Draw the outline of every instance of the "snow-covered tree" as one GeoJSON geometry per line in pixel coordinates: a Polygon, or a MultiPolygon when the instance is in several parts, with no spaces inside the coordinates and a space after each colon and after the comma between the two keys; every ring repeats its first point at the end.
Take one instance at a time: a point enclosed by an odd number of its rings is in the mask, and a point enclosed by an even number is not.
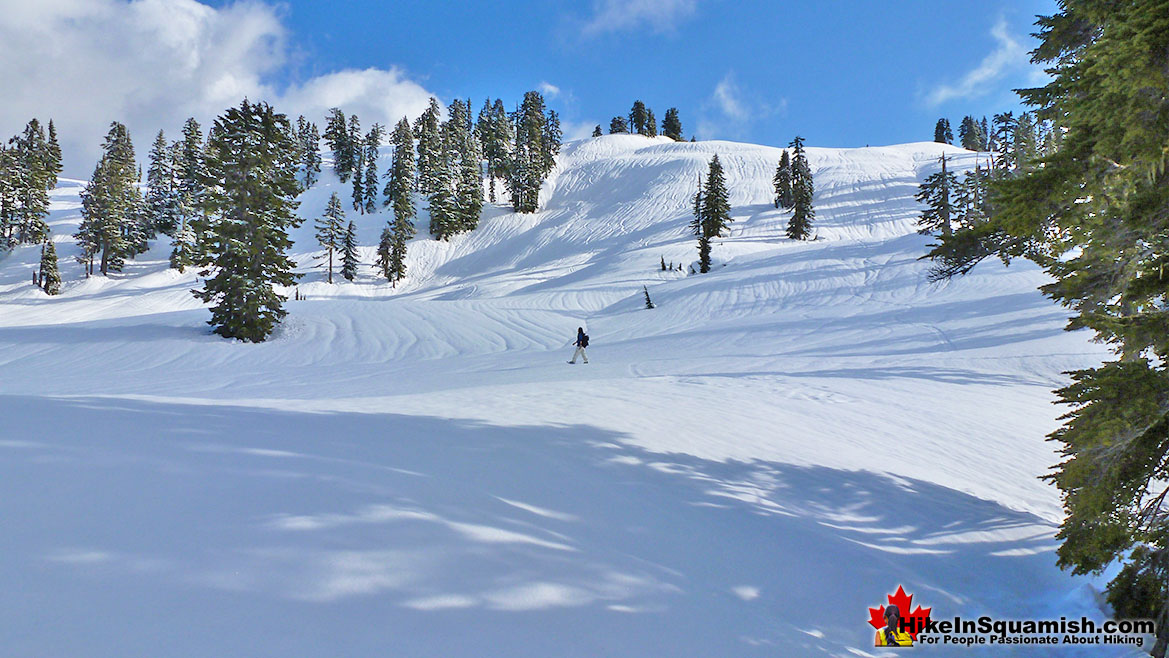
{"type": "Polygon", "coordinates": [[[792,179],[792,169],[788,152],[785,148],[781,153],[781,157],[777,169],[773,178],[773,184],[775,192],[775,207],[787,209],[791,208],[794,202],[793,196],[792,179]]]}
{"type": "Polygon", "coordinates": [[[788,225],[786,233],[790,239],[799,240],[807,240],[811,235],[815,212],[813,206],[814,184],[810,167],[803,146],[803,139],[797,136],[789,145],[793,150],[791,162],[792,176],[792,201],[793,213],[788,225]]]}
{"type": "MultiPolygon", "coordinates": [[[[379,243],[379,257],[384,258],[384,262],[379,261],[386,279],[396,285],[406,274],[405,262],[407,243],[415,234],[414,218],[415,208],[412,193],[414,182],[414,138],[408,121],[404,117],[396,126],[391,137],[393,148],[393,159],[387,174],[387,181],[384,192],[386,205],[392,209],[393,217],[388,227],[390,243],[386,245],[379,243]]],[[[386,237],[383,230],[383,243],[386,237]]]]}
{"type": "Polygon", "coordinates": [[[342,262],[341,275],[347,280],[352,281],[355,279],[359,262],[356,229],[354,222],[350,221],[344,235],[342,246],[342,262]]]}
{"type": "Polygon", "coordinates": [[[210,135],[207,162],[207,190],[201,201],[204,212],[215,219],[211,238],[201,263],[212,275],[194,296],[213,305],[210,323],[221,336],[253,342],[264,341],[286,314],[282,305],[286,298],[275,291],[274,286],[291,286],[298,277],[293,271],[295,264],[286,254],[292,244],[287,232],[302,222],[295,214],[300,190],[296,144],[290,136],[289,120],[266,103],[252,103],[246,100],[238,107],[229,109],[216,120],[210,135]]]}
{"type": "Polygon", "coordinates": [[[356,146],[351,142],[350,135],[349,122],[341,109],[335,107],[330,109],[323,137],[332,154],[333,160],[333,171],[342,183],[347,183],[354,170],[356,157],[356,146]]]}
{"type": "Polygon", "coordinates": [[[103,145],[103,153],[87,186],[81,193],[83,219],[75,236],[90,259],[87,274],[92,273],[92,256],[101,253],[100,272],[105,275],[112,271],[121,271],[125,259],[145,250],[145,240],[141,225],[144,220],[142,201],[137,185],[138,177],[133,148],[128,130],[122,123],[113,122],[103,145]]]}
{"type": "Polygon", "coordinates": [[[166,139],[164,132],[160,130],[149,154],[149,164],[147,176],[148,189],[145,200],[147,217],[157,231],[172,236],[176,233],[182,223],[183,215],[181,192],[178,186],[175,157],[176,151],[166,139]]]}
{"type": "Polygon", "coordinates": [[[316,232],[315,236],[319,244],[326,250],[327,266],[327,283],[333,283],[333,255],[340,247],[345,235],[344,219],[345,215],[340,199],[334,191],[331,195],[324,213],[317,221],[315,225],[316,232]]]}
{"type": "Polygon", "coordinates": [[[39,285],[47,295],[56,295],[60,292],[61,282],[58,266],[58,259],[54,243],[50,240],[46,240],[42,247],[42,251],[38,275],[39,285]]]}
{"type": "Polygon", "coordinates": [[[418,171],[417,183],[419,193],[429,196],[435,192],[439,184],[439,179],[443,174],[439,172],[444,167],[445,157],[445,149],[441,133],[441,110],[436,99],[432,97],[428,107],[417,120],[412,132],[418,141],[417,148],[418,157],[417,161],[418,171]]]}

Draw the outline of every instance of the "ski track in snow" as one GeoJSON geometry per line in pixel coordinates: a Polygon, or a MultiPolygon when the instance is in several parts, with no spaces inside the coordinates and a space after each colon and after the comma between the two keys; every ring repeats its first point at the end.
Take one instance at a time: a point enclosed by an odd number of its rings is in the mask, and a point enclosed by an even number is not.
{"type": "Polygon", "coordinates": [[[333,189],[349,194],[330,174],[303,197],[293,256],[305,274],[287,319],[269,342],[251,346],[210,335],[205,307],[190,294],[197,274],[167,270],[165,239],[110,278],[80,279],[74,242],[82,181],[64,180],[53,194],[52,225],[65,281],[62,296],[48,299],[28,283],[40,252],[25,246],[0,260],[0,516],[1,635],[5,655],[877,655],[866,613],[900,585],[941,616],[1100,617],[1095,582],[1055,568],[1056,491],[1038,479],[1059,457],[1044,436],[1059,424],[1051,392],[1069,369],[1094,365],[1107,355],[1084,334],[1062,332],[1068,314],[1035,291],[1046,277],[1030,263],[985,263],[963,279],[930,285],[913,194],[944,151],[956,171],[975,166],[976,153],[933,143],[851,149],[807,149],[816,182],[816,240],[799,244],[783,239],[788,213],[772,206],[771,178],[781,149],[726,142],[678,143],[629,135],[567,143],[533,216],[488,204],[479,230],[442,243],[421,236],[410,244],[407,281],[395,289],[375,278],[373,247],[388,215],[356,216],[364,263],[356,283],[325,284],[311,225],[333,189]],[[699,276],[658,270],[659,258],[689,266],[697,253],[688,230],[691,196],[713,153],[723,161],[733,208],[731,235],[715,242],[713,272],[699,276]],[[564,366],[577,325],[591,333],[590,365],[564,366]],[[658,308],[643,310],[642,284],[658,308]]]}

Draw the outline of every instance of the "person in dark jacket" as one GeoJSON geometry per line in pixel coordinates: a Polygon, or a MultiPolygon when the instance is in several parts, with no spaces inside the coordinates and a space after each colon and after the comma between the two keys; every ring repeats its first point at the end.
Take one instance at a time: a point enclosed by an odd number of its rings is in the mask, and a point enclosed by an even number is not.
{"type": "Polygon", "coordinates": [[[584,329],[578,326],[578,331],[577,338],[574,344],[576,349],[572,358],[568,363],[575,364],[578,356],[579,356],[583,359],[583,363],[588,364],[588,358],[585,349],[588,345],[589,339],[588,335],[582,330],[584,329]]]}

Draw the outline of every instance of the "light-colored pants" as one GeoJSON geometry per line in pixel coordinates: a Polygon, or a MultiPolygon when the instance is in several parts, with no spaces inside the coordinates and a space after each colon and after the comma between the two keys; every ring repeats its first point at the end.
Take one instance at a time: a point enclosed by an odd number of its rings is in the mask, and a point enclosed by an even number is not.
{"type": "Polygon", "coordinates": [[[571,363],[575,363],[578,356],[582,358],[584,363],[588,363],[587,355],[583,346],[578,346],[571,360],[571,363]]]}

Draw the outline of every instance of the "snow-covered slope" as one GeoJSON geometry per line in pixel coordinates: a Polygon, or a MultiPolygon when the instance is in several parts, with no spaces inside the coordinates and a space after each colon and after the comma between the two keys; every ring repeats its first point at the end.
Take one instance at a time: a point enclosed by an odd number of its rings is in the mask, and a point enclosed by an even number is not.
{"type": "Polygon", "coordinates": [[[1027,263],[983,265],[961,281],[929,284],[913,194],[944,151],[958,169],[975,166],[976,154],[936,143],[808,151],[816,182],[816,240],[797,244],[782,237],[788,214],[771,206],[771,179],[780,149],[727,142],[680,143],[631,135],[568,143],[542,194],[542,212],[521,216],[489,204],[479,230],[444,243],[420,237],[410,244],[408,281],[394,289],[375,278],[372,249],[386,216],[355,216],[365,251],[357,283],[325,284],[310,226],[332,191],[349,192],[330,176],[303,197],[295,254],[306,274],[274,339],[258,346],[225,341],[208,334],[207,312],[190,294],[196,276],[167,270],[163,243],[115,276],[82,280],[71,261],[80,182],[64,181],[54,197],[53,225],[67,285],[50,300],[29,284],[37,250],[25,247],[0,262],[0,555],[5,615],[0,630],[17,655],[460,655],[868,655],[867,611],[901,584],[938,615],[1100,616],[1089,583],[1055,569],[1053,532],[1060,501],[1039,479],[1058,458],[1043,436],[1057,425],[1051,393],[1066,370],[1099,362],[1103,349],[1061,329],[1067,315],[1035,291],[1044,275],[1027,263]],[[659,260],[690,265],[697,254],[687,229],[692,192],[716,152],[726,169],[734,220],[731,236],[714,245],[715,270],[705,275],[660,271],[659,260]],[[591,333],[590,365],[565,365],[577,325],[591,333]],[[658,308],[643,309],[643,284],[658,308]]]}

